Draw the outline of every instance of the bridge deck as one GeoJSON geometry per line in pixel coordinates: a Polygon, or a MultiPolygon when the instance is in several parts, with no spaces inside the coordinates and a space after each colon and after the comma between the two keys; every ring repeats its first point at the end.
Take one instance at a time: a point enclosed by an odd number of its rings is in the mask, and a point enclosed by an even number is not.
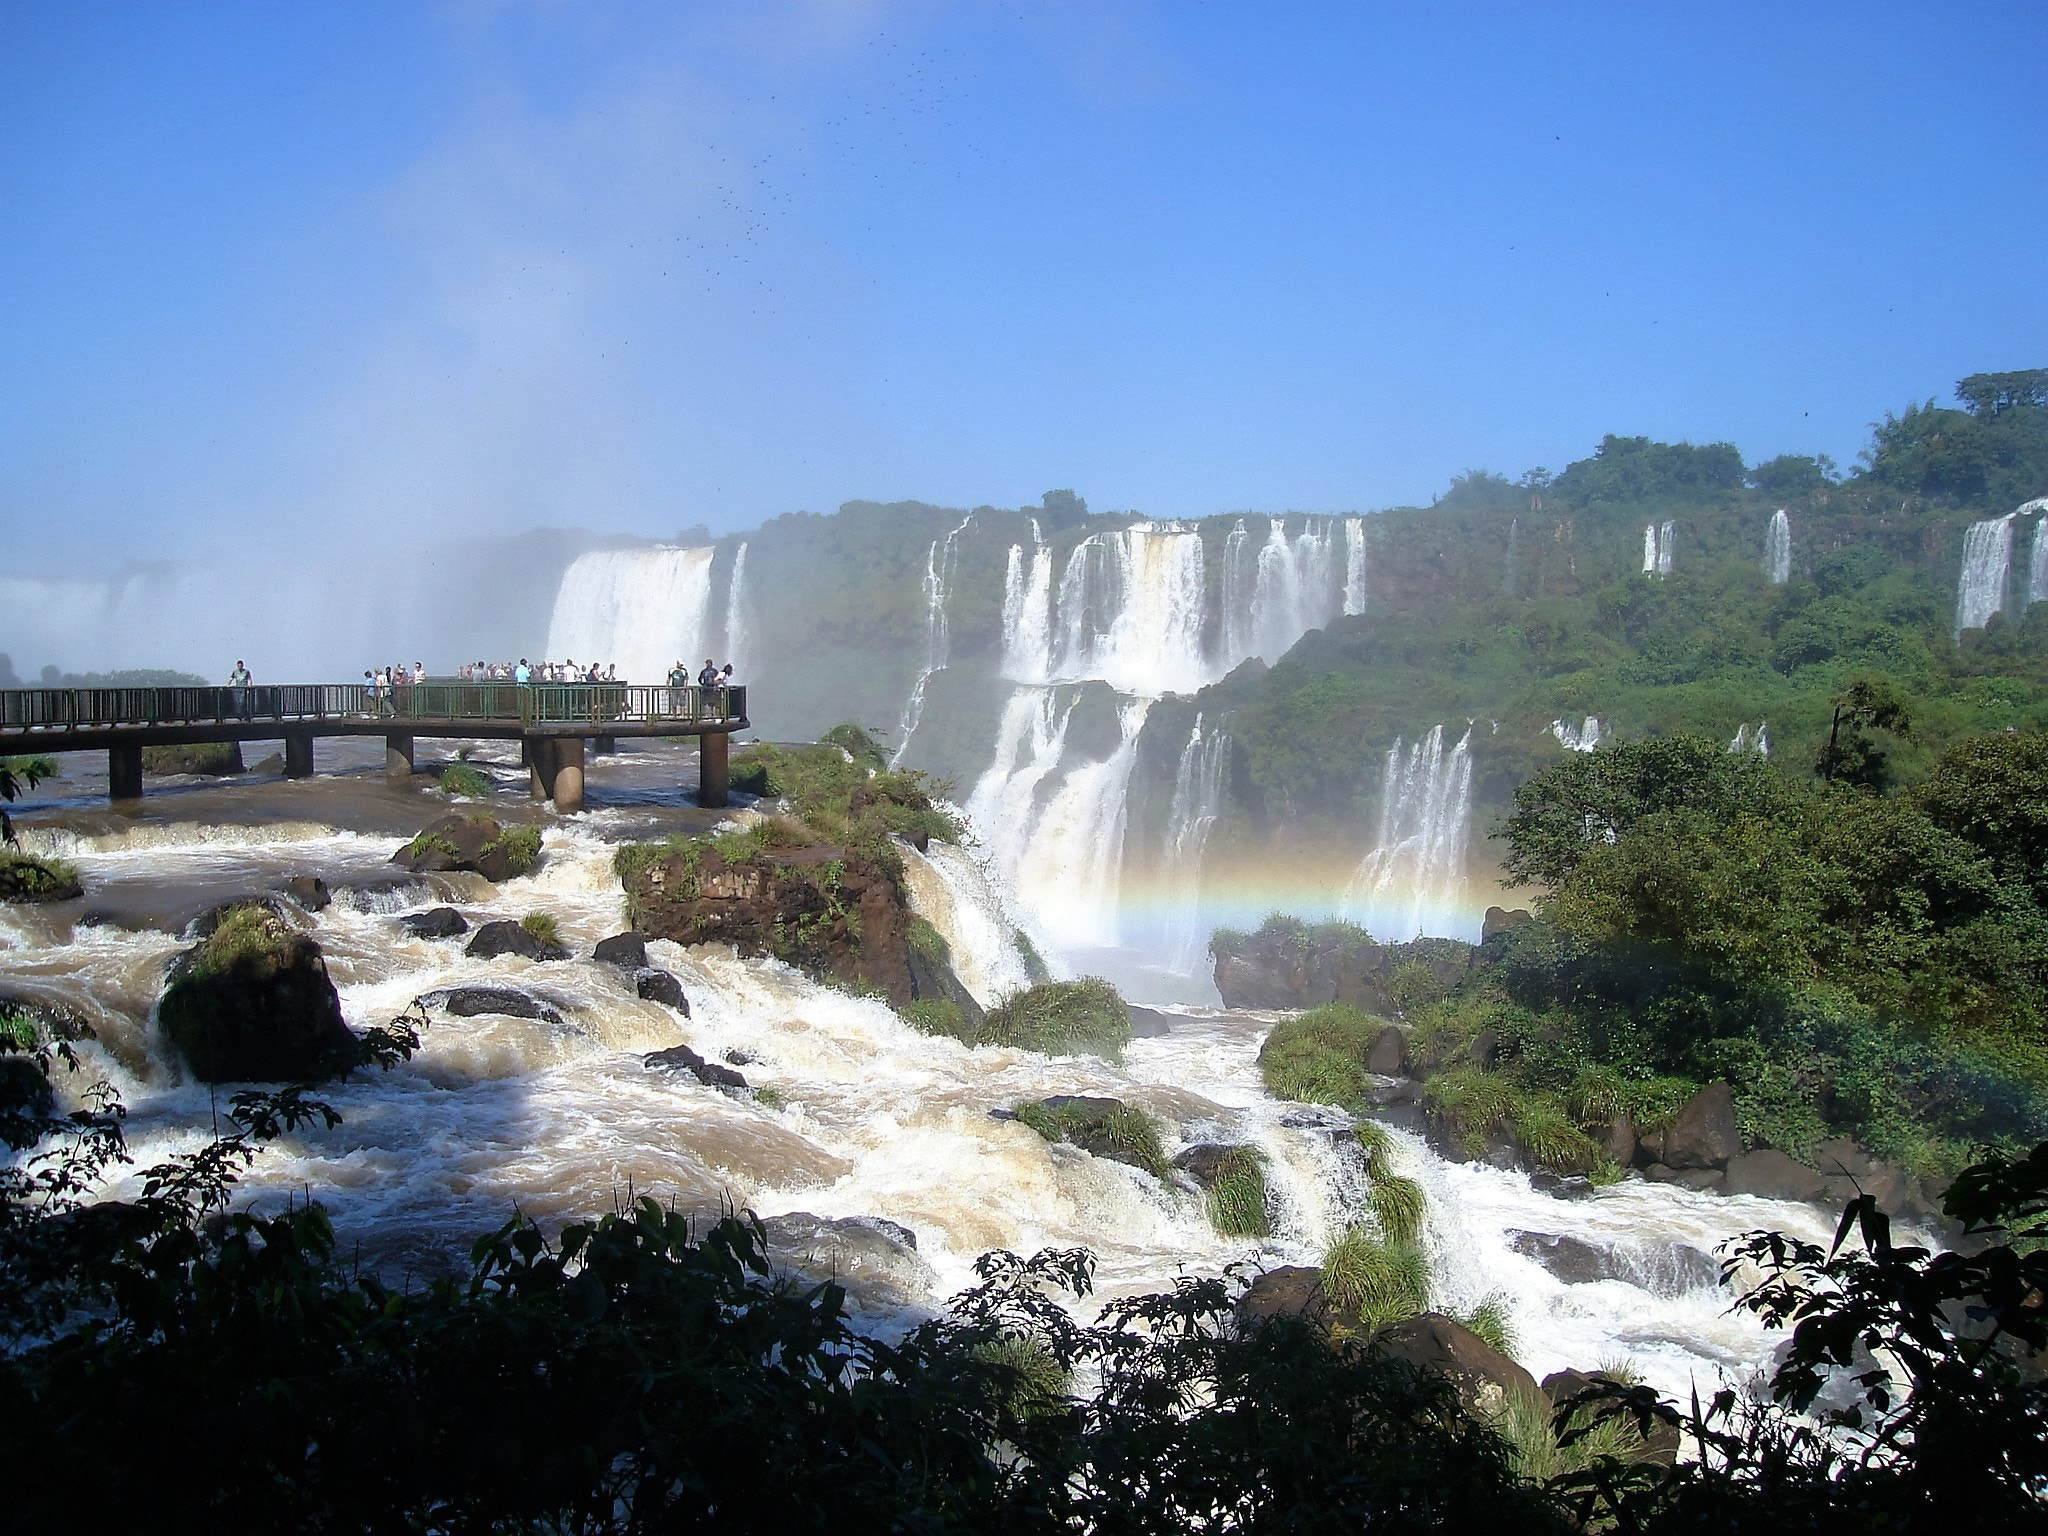
{"type": "Polygon", "coordinates": [[[573,800],[580,806],[584,737],[699,736],[703,803],[724,805],[726,737],[748,726],[745,687],[704,688],[608,684],[434,683],[376,688],[361,684],[0,690],[0,754],[108,750],[115,800],[139,797],[142,746],[283,738],[293,777],[311,774],[311,739],[339,735],[384,735],[394,779],[410,775],[413,737],[524,739],[537,790],[567,809],[555,782],[564,769],[573,770],[573,800]]]}

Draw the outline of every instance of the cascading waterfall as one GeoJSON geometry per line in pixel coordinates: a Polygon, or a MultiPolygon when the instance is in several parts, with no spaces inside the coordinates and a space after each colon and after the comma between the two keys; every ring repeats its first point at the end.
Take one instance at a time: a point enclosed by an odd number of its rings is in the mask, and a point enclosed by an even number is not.
{"type": "Polygon", "coordinates": [[[1037,817],[1037,798],[1040,784],[1057,768],[1077,694],[1043,685],[1020,686],[1007,701],[999,725],[994,757],[970,794],[963,810],[984,846],[990,849],[998,868],[1009,874],[1018,869],[1037,817]]]}
{"type": "Polygon", "coordinates": [[[695,662],[709,642],[712,547],[659,547],[604,550],[583,554],[568,567],[557,592],[546,643],[546,657],[615,665],[624,680],[652,684],[664,679],[675,661],[695,662]]]}
{"type": "Polygon", "coordinates": [[[1204,730],[1204,716],[1198,713],[1179,760],[1162,853],[1161,873],[1168,905],[1167,939],[1172,971],[1193,977],[1207,955],[1207,936],[1201,924],[1201,867],[1206,844],[1221,810],[1224,769],[1229,748],[1227,735],[1219,726],[1204,730]]]}
{"type": "Polygon", "coordinates": [[[1032,979],[1014,939],[1018,925],[1003,897],[1001,879],[963,848],[934,840],[923,854],[907,845],[902,849],[912,909],[932,923],[948,943],[956,976],[984,1008],[1030,985],[1032,979]]]}
{"type": "Polygon", "coordinates": [[[1106,759],[1070,770],[1029,829],[1015,869],[1020,898],[1056,943],[1071,949],[1114,948],[1119,942],[1118,901],[1120,896],[1127,795],[1139,735],[1152,700],[1141,698],[1123,704],[1119,709],[1120,746],[1106,759]]]}
{"type": "Polygon", "coordinates": [[[1759,721],[1753,726],[1747,723],[1741,723],[1727,750],[1731,754],[1752,753],[1767,758],[1771,755],[1766,722],[1759,721]]]}
{"type": "Polygon", "coordinates": [[[1346,568],[1342,602],[1342,613],[1347,616],[1365,613],[1367,598],[1367,557],[1364,520],[1358,516],[1345,519],[1346,568]]]}
{"type": "Polygon", "coordinates": [[[927,611],[925,655],[906,702],[899,725],[897,746],[891,758],[891,768],[901,763],[921,719],[926,688],[931,677],[949,663],[950,639],[946,608],[949,587],[956,560],[955,542],[971,521],[971,515],[930,546],[924,582],[927,611]]]}
{"type": "Polygon", "coordinates": [[[1579,726],[1563,719],[1554,720],[1551,724],[1550,731],[1560,745],[1571,751],[1592,752],[1603,738],[1603,727],[1598,717],[1588,715],[1579,726]]]}
{"type": "Polygon", "coordinates": [[[1214,678],[1203,656],[1202,639],[1206,590],[1201,537],[1189,527],[1139,523],[1119,531],[1089,535],[1070,554],[1058,589],[1059,653],[1053,677],[1059,681],[1102,680],[1121,693],[1153,698],[1169,692],[1192,693],[1214,678]]]}
{"type": "MultiPolygon", "coordinates": [[[[2026,603],[2030,606],[2034,603],[2048,601],[2048,514],[2036,523],[2031,553],[2026,603]]],[[[2016,510],[2015,517],[2037,512],[2048,513],[2048,496],[2029,501],[2016,510]]]]}
{"type": "Polygon", "coordinates": [[[1041,685],[1051,678],[1051,601],[1052,553],[1043,540],[1037,520],[1032,520],[1034,543],[1027,572],[1024,546],[1013,545],[1008,555],[1003,610],[1003,653],[1001,672],[1004,679],[1041,685]]]}
{"type": "Polygon", "coordinates": [[[1959,577],[1954,632],[1958,636],[1967,629],[1984,627],[1993,615],[2002,612],[2006,606],[2015,513],[1974,523],[1966,533],[1959,577]]]}
{"type": "Polygon", "coordinates": [[[1444,932],[1458,925],[1465,881],[1471,805],[1472,764],[1470,728],[1447,753],[1441,724],[1406,750],[1398,737],[1386,758],[1376,844],[1355,871],[1343,898],[1343,911],[1361,920],[1381,941],[1406,941],[1427,931],[1444,932]]]}
{"type": "Polygon", "coordinates": [[[1790,580],[1791,538],[1788,514],[1785,509],[1779,509],[1773,514],[1768,527],[1763,565],[1769,579],[1773,584],[1784,585],[1790,580]]]}
{"type": "Polygon", "coordinates": [[[1675,537],[1675,521],[1668,520],[1660,524],[1649,524],[1645,526],[1642,570],[1644,574],[1668,575],[1672,572],[1675,537]]]}
{"type": "Polygon", "coordinates": [[[722,659],[733,663],[742,682],[747,681],[753,668],[753,659],[746,653],[750,639],[745,622],[746,597],[744,581],[748,544],[743,540],[737,547],[728,585],[725,618],[726,655],[722,659]]]}

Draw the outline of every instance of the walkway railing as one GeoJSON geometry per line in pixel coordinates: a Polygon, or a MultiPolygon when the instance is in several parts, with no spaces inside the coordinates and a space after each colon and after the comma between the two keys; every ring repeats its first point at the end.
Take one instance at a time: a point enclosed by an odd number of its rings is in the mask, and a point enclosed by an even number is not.
{"type": "Polygon", "coordinates": [[[404,721],[549,726],[587,724],[596,729],[604,726],[721,723],[745,719],[747,689],[586,684],[457,683],[373,687],[362,684],[0,690],[0,733],[19,735],[61,734],[69,730],[220,724],[404,721]]]}

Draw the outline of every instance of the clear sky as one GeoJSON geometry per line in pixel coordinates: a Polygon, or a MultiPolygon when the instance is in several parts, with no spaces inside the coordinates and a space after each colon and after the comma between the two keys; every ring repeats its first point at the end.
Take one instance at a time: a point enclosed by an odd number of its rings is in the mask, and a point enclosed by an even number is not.
{"type": "Polygon", "coordinates": [[[1734,441],[1750,459],[1814,450],[1853,462],[1872,419],[1977,371],[2048,365],[2048,146],[2040,123],[2048,5],[1482,5],[1027,3],[451,4],[0,1],[0,522],[14,569],[104,569],[123,560],[568,524],[660,534],[702,521],[718,530],[857,497],[1013,505],[1070,485],[1100,510],[1357,509],[1426,499],[1461,469],[1559,468],[1610,432],[1734,441]]]}

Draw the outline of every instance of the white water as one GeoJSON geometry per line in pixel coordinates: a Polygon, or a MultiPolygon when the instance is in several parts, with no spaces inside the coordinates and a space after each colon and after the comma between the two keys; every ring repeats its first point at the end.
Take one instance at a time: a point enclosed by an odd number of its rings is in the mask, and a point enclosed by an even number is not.
{"type": "Polygon", "coordinates": [[[1127,792],[1138,740],[1151,700],[1137,699],[1120,705],[1120,746],[1106,759],[1072,768],[1028,829],[1013,878],[1023,905],[1061,949],[1114,948],[1119,942],[1119,901],[1123,861],[1127,792]]]}
{"type": "Polygon", "coordinates": [[[1770,746],[1767,729],[1767,722],[1759,721],[1753,726],[1747,723],[1740,724],[1727,750],[1732,754],[1752,752],[1767,759],[1770,754],[1770,746]]]}
{"type": "Polygon", "coordinates": [[[1198,713],[1178,763],[1162,853],[1160,875],[1166,898],[1166,942],[1169,968],[1180,975],[1194,977],[1207,959],[1209,927],[1202,922],[1202,862],[1208,839],[1222,809],[1223,775],[1230,745],[1226,731],[1215,725],[1204,732],[1204,717],[1198,713]]]}
{"type": "Polygon", "coordinates": [[[737,546],[729,579],[725,616],[725,654],[720,660],[732,662],[736,669],[736,677],[742,682],[751,681],[757,670],[755,659],[749,655],[750,634],[746,622],[746,604],[745,573],[748,545],[744,540],[737,546]]]}
{"type": "Polygon", "coordinates": [[[643,684],[660,683],[678,659],[692,670],[711,641],[709,630],[712,548],[657,547],[594,551],[580,556],[565,573],[557,593],[547,638],[546,659],[617,665],[620,678],[643,684]]]}
{"type": "Polygon", "coordinates": [[[1590,752],[1596,749],[1603,736],[1602,722],[1597,717],[1588,715],[1578,726],[1561,718],[1551,722],[1550,732],[1560,745],[1571,751],[1590,752]]]}
{"type": "Polygon", "coordinates": [[[1202,647],[1205,594],[1202,543],[1198,532],[1173,525],[1140,523],[1118,531],[1089,535],[1069,555],[1057,587],[1056,655],[1051,676],[1058,681],[1102,680],[1124,694],[1154,698],[1168,692],[1191,693],[1214,679],[1202,647]]]}
{"type": "Polygon", "coordinates": [[[966,849],[934,841],[924,855],[906,847],[904,857],[913,910],[933,924],[950,944],[956,975],[975,999],[986,1007],[1031,984],[1031,976],[1013,937],[1020,925],[1010,909],[997,876],[966,849]]]}
{"type": "Polygon", "coordinates": [[[955,541],[971,520],[971,514],[940,540],[934,540],[929,549],[924,584],[927,611],[925,653],[899,722],[897,745],[891,759],[892,768],[901,764],[922,716],[926,688],[931,677],[949,663],[950,635],[946,610],[949,586],[956,560],[955,541]]]}
{"type": "Polygon", "coordinates": [[[1364,519],[1355,517],[1345,519],[1346,566],[1341,613],[1347,615],[1361,614],[1366,611],[1368,571],[1364,519]]]}
{"type": "Polygon", "coordinates": [[[1667,520],[1660,525],[1650,524],[1645,526],[1642,572],[1646,574],[1669,575],[1672,570],[1675,541],[1675,522],[1667,520]]]}
{"type": "Polygon", "coordinates": [[[2013,527],[2017,512],[1972,524],[1965,536],[1962,563],[1959,575],[1954,631],[1959,636],[1964,629],[1984,627],[1992,616],[2005,610],[2013,539],[2013,527]]]}
{"type": "MultiPolygon", "coordinates": [[[[2027,605],[2048,600],[2048,515],[2044,515],[2036,524],[2031,551],[2027,598],[2027,605]]],[[[2048,496],[2023,504],[2016,512],[2016,516],[2037,512],[2048,513],[2048,496]]]]}
{"type": "MultiPolygon", "coordinates": [[[[351,1024],[385,1021],[423,992],[476,981],[520,987],[558,1007],[564,1022],[438,1016],[412,1065],[323,1090],[345,1116],[342,1126],[287,1136],[258,1161],[249,1193],[271,1204],[313,1191],[332,1211],[344,1247],[393,1276],[429,1273],[516,1208],[549,1225],[606,1211],[628,1187],[710,1217],[725,1199],[760,1212],[885,1217],[917,1232],[916,1259],[841,1276],[877,1323],[903,1318],[971,1282],[973,1258],[991,1247],[1088,1246],[1100,1259],[1101,1301],[1249,1259],[1260,1265],[1309,1262],[1361,1212],[1362,1170],[1336,1113],[1277,1103],[1261,1092],[1255,1058],[1268,1022],[1241,1014],[1179,1017],[1167,1036],[1134,1041],[1121,1064],[960,1045],[914,1033],[881,1004],[816,986],[771,961],[740,961],[721,948],[652,944],[652,957],[682,978],[694,1010],[687,1021],[636,998],[620,972],[586,961],[467,960],[455,944],[406,938],[378,902],[344,899],[304,923],[323,947],[351,1024]],[[988,1111],[1057,1092],[1113,1094],[1158,1118],[1169,1155],[1200,1139],[1251,1143],[1268,1158],[1274,1236],[1263,1243],[1217,1237],[1195,1192],[1045,1141],[988,1111]],[[774,1090],[782,1106],[643,1068],[640,1053],[683,1042],[710,1059],[743,1054],[749,1083],[774,1090]]],[[[1765,1360],[1769,1340],[1713,1289],[1686,1285],[1669,1261],[1674,1243],[1706,1255],[1720,1239],[1762,1225],[1825,1242],[1828,1221],[1805,1206],[1701,1195],[1632,1180],[1575,1202],[1540,1194],[1521,1175],[1445,1162],[1399,1132],[1393,1160],[1424,1185],[1436,1305],[1455,1308],[1503,1297],[1534,1373],[1631,1357],[1654,1388],[1681,1401],[1765,1360]],[[1611,1253],[1623,1277],[1567,1286],[1515,1248],[1516,1233],[1572,1236],[1611,1253]]],[[[162,932],[72,926],[50,911],[0,907],[0,963],[11,986],[88,1007],[102,1038],[84,1053],[126,1096],[137,1168],[204,1143],[212,1096],[165,1060],[147,1020],[163,969],[182,943],[162,932]]],[[[306,871],[340,884],[381,871],[396,838],[216,828],[188,837],[97,838],[74,847],[94,903],[123,888],[232,893],[306,871]]],[[[596,814],[548,828],[541,868],[498,887],[464,876],[413,894],[415,907],[452,899],[474,922],[547,909],[577,954],[623,926],[623,902],[596,814]]],[[[967,966],[983,962],[982,984],[1001,991],[1002,954],[969,954],[1001,920],[998,893],[936,846],[929,866],[955,894],[944,930],[967,966]]],[[[134,1174],[105,1193],[133,1195],[134,1174]]]]}
{"type": "Polygon", "coordinates": [[[1006,875],[1019,867],[1038,817],[1038,788],[1058,765],[1075,701],[1073,691],[1040,685],[1019,687],[1007,701],[999,724],[995,755],[969,795],[963,811],[982,845],[989,849],[997,865],[1006,875]]]}
{"type": "Polygon", "coordinates": [[[1447,934],[1469,927],[1464,901],[1471,806],[1470,728],[1447,753],[1440,724],[1406,750],[1398,737],[1386,758],[1376,841],[1355,872],[1344,895],[1343,909],[1383,942],[1410,940],[1424,933],[1447,934]]]}
{"type": "Polygon", "coordinates": [[[1791,539],[1788,514],[1785,509],[1779,509],[1773,514],[1768,527],[1763,565],[1769,580],[1774,584],[1785,585],[1790,577],[1791,539]]]}
{"type": "Polygon", "coordinates": [[[1216,676],[1255,655],[1270,664],[1278,661],[1308,630],[1322,626],[1341,613],[1361,612],[1365,599],[1365,551],[1361,519],[1346,519],[1341,566],[1336,525],[1326,519],[1304,519],[1302,528],[1290,538],[1284,518],[1270,518],[1264,540],[1253,550],[1253,537],[1244,519],[1238,520],[1225,542],[1222,594],[1221,652],[1216,676]]]}

